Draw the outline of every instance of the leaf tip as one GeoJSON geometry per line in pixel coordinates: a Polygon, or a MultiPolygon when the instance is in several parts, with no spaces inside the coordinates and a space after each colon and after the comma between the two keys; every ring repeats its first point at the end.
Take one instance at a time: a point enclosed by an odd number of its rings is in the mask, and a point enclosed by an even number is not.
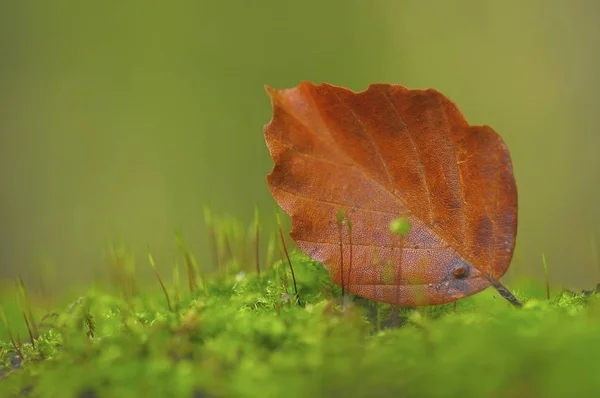
{"type": "Polygon", "coordinates": [[[268,85],[266,83],[264,86],[265,91],[271,96],[274,91],[277,91],[268,85]]]}

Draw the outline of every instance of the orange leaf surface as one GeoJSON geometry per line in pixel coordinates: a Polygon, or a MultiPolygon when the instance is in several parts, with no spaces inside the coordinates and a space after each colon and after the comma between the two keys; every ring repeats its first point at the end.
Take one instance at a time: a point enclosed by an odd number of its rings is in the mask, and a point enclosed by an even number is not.
{"type": "Polygon", "coordinates": [[[353,293],[377,301],[406,306],[448,303],[476,293],[492,285],[498,288],[497,281],[508,270],[514,249],[517,226],[517,191],[508,150],[499,135],[487,126],[471,126],[452,102],[435,90],[412,90],[399,85],[373,84],[365,91],[356,93],[342,87],[304,82],[295,88],[280,90],[266,88],[272,102],[273,118],[264,128],[265,138],[275,165],[267,179],[272,195],[292,221],[291,235],[301,250],[325,266],[334,282],[353,293]],[[395,234],[389,225],[401,218],[397,228],[404,228],[405,234],[395,234]]]}

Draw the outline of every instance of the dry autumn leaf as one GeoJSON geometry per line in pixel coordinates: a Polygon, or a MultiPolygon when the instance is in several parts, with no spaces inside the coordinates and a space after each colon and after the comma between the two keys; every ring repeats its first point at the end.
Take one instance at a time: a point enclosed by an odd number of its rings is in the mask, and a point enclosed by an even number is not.
{"type": "Polygon", "coordinates": [[[489,126],[470,126],[454,104],[436,90],[411,90],[399,85],[373,84],[365,91],[356,93],[342,87],[304,82],[295,88],[280,90],[266,88],[273,105],[273,117],[264,130],[266,141],[275,165],[268,177],[268,184],[274,198],[292,220],[291,235],[301,250],[325,266],[334,282],[347,291],[377,301],[406,306],[444,304],[474,294],[492,285],[515,305],[520,304],[498,281],[509,267],[514,248],[517,226],[517,191],[508,150],[500,137],[489,126]]]}

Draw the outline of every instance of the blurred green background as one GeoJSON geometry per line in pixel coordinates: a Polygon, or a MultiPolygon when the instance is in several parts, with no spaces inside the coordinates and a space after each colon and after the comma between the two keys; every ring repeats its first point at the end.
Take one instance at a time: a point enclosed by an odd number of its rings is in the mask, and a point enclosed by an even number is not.
{"type": "Polygon", "coordinates": [[[0,1],[0,277],[12,278],[19,273],[32,280],[41,264],[55,264],[54,287],[58,288],[87,281],[103,269],[105,241],[119,238],[131,246],[144,268],[146,244],[150,245],[161,268],[169,269],[178,256],[172,232],[181,227],[201,265],[209,260],[202,204],[211,203],[216,212],[227,212],[249,224],[257,201],[266,231],[274,225],[273,204],[264,178],[272,166],[261,129],[271,118],[271,106],[262,86],[289,88],[304,80],[335,84],[361,91],[374,82],[398,83],[413,88],[435,87],[454,101],[472,124],[489,124],[502,135],[511,150],[519,191],[520,221],[516,253],[508,278],[526,274],[542,278],[541,251],[547,255],[552,283],[587,288],[600,281],[599,247],[600,243],[600,168],[597,124],[600,59],[600,2],[550,0],[384,1],[194,1],[110,0],[0,1]]]}

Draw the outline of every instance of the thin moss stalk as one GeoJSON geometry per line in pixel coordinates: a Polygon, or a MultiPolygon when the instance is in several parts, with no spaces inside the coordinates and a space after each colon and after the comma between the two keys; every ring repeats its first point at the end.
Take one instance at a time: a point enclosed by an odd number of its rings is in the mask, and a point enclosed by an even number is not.
{"type": "Polygon", "coordinates": [[[204,219],[209,241],[209,246],[215,269],[219,269],[220,265],[219,262],[219,258],[217,242],[215,226],[213,220],[213,216],[212,211],[209,205],[205,205],[203,210],[204,212],[204,219]]]}
{"type": "Polygon", "coordinates": [[[173,270],[173,289],[174,293],[173,295],[175,304],[174,307],[175,312],[179,312],[181,305],[180,294],[181,286],[180,273],[179,264],[175,263],[173,270]]]}
{"type": "Polygon", "coordinates": [[[276,238],[274,233],[270,232],[267,246],[265,264],[269,265],[273,263],[276,244],[276,238]]]}
{"type": "Polygon", "coordinates": [[[298,291],[296,278],[295,274],[289,254],[284,237],[280,217],[277,211],[276,216],[282,247],[284,251],[290,271],[292,276],[295,294],[296,298],[300,303],[300,299],[298,291]]]}
{"type": "Polygon", "coordinates": [[[344,217],[344,213],[342,209],[338,210],[337,218],[338,240],[339,249],[340,253],[340,276],[342,303],[342,307],[344,303],[345,291],[344,266],[343,238],[342,227],[344,217]]]}
{"type": "Polygon", "coordinates": [[[176,240],[179,248],[184,259],[184,263],[186,268],[188,284],[188,286],[190,293],[194,294],[197,288],[196,265],[191,253],[183,241],[183,237],[181,232],[177,230],[176,235],[176,240]]]}
{"type": "Polygon", "coordinates": [[[259,205],[255,204],[254,219],[254,225],[255,231],[254,244],[255,260],[256,272],[259,277],[261,272],[260,268],[259,247],[260,226],[259,219],[259,213],[258,206],[259,205]]]}
{"type": "Polygon", "coordinates": [[[156,266],[156,264],[152,255],[148,249],[148,258],[149,262],[154,274],[160,285],[166,301],[168,308],[170,312],[173,312],[173,308],[171,302],[168,292],[161,276],[156,266]]]}
{"type": "Polygon", "coordinates": [[[13,332],[10,326],[3,308],[0,307],[0,317],[5,326],[5,329],[10,342],[15,352],[16,352],[20,359],[24,359],[23,353],[21,349],[21,344],[16,339],[20,340],[19,338],[15,339],[13,332]]]}
{"type": "Polygon", "coordinates": [[[35,323],[32,309],[31,304],[28,293],[23,280],[21,276],[19,276],[18,281],[18,290],[20,294],[23,310],[24,317],[26,318],[26,322],[28,326],[28,331],[31,337],[32,343],[34,339],[40,337],[35,323]]]}
{"type": "Polygon", "coordinates": [[[541,253],[542,259],[542,265],[543,263],[545,281],[546,293],[547,300],[550,300],[550,289],[549,276],[547,263],[546,258],[544,252],[541,253]]]}

